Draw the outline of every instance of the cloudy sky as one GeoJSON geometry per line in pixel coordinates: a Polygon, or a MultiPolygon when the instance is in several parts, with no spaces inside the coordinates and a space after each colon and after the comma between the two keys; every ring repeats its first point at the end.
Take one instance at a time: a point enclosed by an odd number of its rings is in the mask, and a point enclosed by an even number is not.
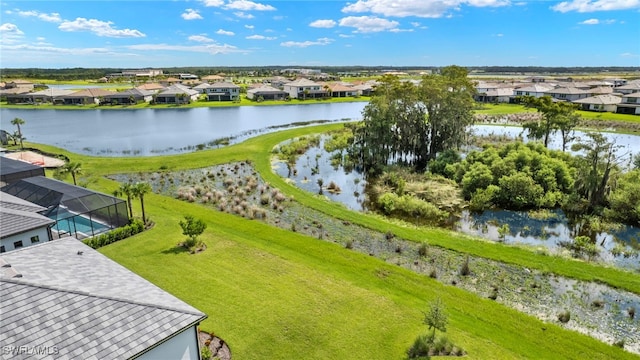
{"type": "Polygon", "coordinates": [[[327,65],[438,66],[454,64],[465,66],[503,65],[560,66],[640,66],[640,0],[571,0],[563,1],[473,0],[358,0],[349,2],[328,0],[251,1],[247,0],[101,1],[0,1],[0,67],[10,68],[31,67],[48,68],[93,67],[131,68],[185,66],[241,66],[296,65],[312,67],[327,65]]]}

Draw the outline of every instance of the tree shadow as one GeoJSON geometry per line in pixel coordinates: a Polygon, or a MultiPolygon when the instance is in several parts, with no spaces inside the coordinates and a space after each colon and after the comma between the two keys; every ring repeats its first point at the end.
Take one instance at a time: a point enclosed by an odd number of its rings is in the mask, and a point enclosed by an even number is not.
{"type": "Polygon", "coordinates": [[[178,245],[166,250],[164,250],[160,253],[165,254],[171,254],[175,255],[188,252],[190,251],[186,248],[180,245],[178,245]]]}

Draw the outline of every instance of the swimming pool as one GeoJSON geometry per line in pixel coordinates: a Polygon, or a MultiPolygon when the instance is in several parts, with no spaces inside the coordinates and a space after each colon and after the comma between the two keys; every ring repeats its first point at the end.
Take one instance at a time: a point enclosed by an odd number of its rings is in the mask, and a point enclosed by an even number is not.
{"type": "Polygon", "coordinates": [[[57,216],[50,217],[55,220],[58,219],[56,224],[54,225],[53,229],[58,231],[58,233],[81,234],[85,236],[92,236],[105,231],[109,230],[109,226],[90,219],[86,217],[69,212],[67,209],[61,208],[57,211],[57,216]]]}

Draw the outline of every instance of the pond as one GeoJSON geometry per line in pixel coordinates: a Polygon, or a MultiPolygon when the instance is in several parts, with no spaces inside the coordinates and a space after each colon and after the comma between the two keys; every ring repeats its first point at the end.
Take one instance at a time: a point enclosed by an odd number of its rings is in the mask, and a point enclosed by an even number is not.
{"type": "MultiPolygon", "coordinates": [[[[577,231],[569,225],[569,221],[561,210],[554,211],[542,218],[533,216],[529,213],[521,211],[494,210],[476,214],[464,210],[456,223],[452,226],[453,230],[495,241],[502,241],[506,243],[532,247],[551,254],[562,254],[567,252],[559,243],[571,240],[577,231]],[[509,225],[509,232],[504,238],[500,237],[498,230],[504,224],[509,225]]],[[[365,194],[366,180],[362,173],[350,169],[346,169],[341,165],[331,165],[331,154],[324,150],[324,143],[327,137],[321,137],[319,145],[309,149],[297,159],[295,167],[291,169],[283,162],[274,163],[274,171],[299,187],[313,193],[320,193],[330,199],[341,203],[352,210],[361,211],[368,211],[365,194]],[[328,191],[328,185],[332,182],[339,191],[328,191]],[[318,179],[322,179],[322,192],[318,179]]],[[[594,233],[599,252],[598,261],[629,269],[640,269],[640,262],[636,252],[640,250],[640,227],[624,226],[614,231],[594,233]],[[622,253],[616,252],[622,249],[622,253]]],[[[640,140],[638,136],[622,135],[610,133],[605,135],[636,153],[640,152],[640,140]]],[[[494,127],[490,130],[497,132],[504,128],[507,132],[513,131],[516,136],[520,129],[494,127]]]]}
{"type": "Polygon", "coordinates": [[[1,128],[11,133],[16,129],[9,120],[18,117],[26,121],[21,130],[28,141],[57,146],[76,153],[104,156],[148,156],[173,154],[193,151],[197,149],[215,146],[214,141],[229,137],[234,141],[240,141],[254,135],[275,130],[281,127],[294,126],[309,122],[336,121],[361,119],[361,113],[367,102],[348,102],[344,103],[313,103],[301,105],[255,106],[231,106],[227,107],[118,110],[74,110],[0,109],[1,128]]]}

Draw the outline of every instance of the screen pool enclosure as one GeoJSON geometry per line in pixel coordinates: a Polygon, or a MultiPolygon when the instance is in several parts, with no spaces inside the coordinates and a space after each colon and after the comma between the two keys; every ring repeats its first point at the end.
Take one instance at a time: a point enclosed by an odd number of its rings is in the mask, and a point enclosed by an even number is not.
{"type": "Polygon", "coordinates": [[[41,176],[27,178],[3,187],[2,191],[20,198],[47,208],[47,210],[42,214],[56,221],[52,228],[52,232],[60,237],[70,235],[80,239],[93,236],[112,229],[126,225],[129,221],[126,202],[121,199],[41,176]]]}

